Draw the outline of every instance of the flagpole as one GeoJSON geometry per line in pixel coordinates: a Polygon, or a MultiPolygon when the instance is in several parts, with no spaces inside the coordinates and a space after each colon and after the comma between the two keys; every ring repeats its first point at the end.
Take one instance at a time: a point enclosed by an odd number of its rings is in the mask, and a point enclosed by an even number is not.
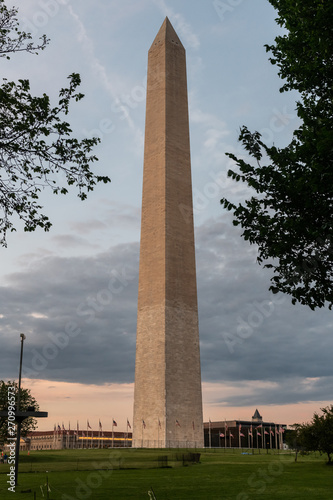
{"type": "Polygon", "coordinates": [[[195,436],[195,427],[194,420],[192,421],[193,437],[193,441],[194,447],[196,447],[195,436]]]}
{"type": "Polygon", "coordinates": [[[211,448],[211,421],[209,417],[209,448],[211,448]]]}
{"type": "Polygon", "coordinates": [[[226,436],[227,432],[226,427],[226,418],[225,421],[225,429],[224,427],[225,434],[224,432],[225,436],[224,435],[225,438],[225,446],[224,446],[226,449],[226,436]]]}
{"type": "Polygon", "coordinates": [[[142,444],[141,448],[143,448],[143,436],[144,424],[144,420],[142,420],[142,444]]]}
{"type": "Polygon", "coordinates": [[[112,449],[114,446],[114,429],[113,431],[114,425],[114,420],[112,416],[112,449]]]}
{"type": "Polygon", "coordinates": [[[272,449],[272,435],[271,426],[269,427],[270,437],[270,449],[272,449]]]}
{"type": "Polygon", "coordinates": [[[280,446],[281,451],[283,447],[282,443],[283,441],[282,437],[281,427],[281,425],[279,428],[279,434],[280,446]]]}

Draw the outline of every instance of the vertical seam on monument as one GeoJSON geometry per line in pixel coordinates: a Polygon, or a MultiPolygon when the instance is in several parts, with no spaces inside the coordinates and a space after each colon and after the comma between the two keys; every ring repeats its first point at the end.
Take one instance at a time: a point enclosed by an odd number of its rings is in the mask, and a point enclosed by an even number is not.
{"type": "MultiPolygon", "coordinates": [[[[164,215],[165,219],[164,224],[164,252],[165,264],[164,269],[165,275],[164,286],[165,290],[164,299],[164,320],[165,332],[166,332],[166,308],[167,284],[167,216],[167,170],[166,166],[167,154],[167,76],[167,60],[166,39],[165,35],[164,46],[164,60],[165,82],[164,116],[164,166],[165,164],[164,174],[165,180],[164,178],[165,186],[164,215]]],[[[167,437],[167,387],[166,378],[167,374],[166,343],[166,333],[164,335],[164,345],[165,350],[164,361],[164,392],[165,396],[164,401],[164,426],[165,440],[167,437]]]]}

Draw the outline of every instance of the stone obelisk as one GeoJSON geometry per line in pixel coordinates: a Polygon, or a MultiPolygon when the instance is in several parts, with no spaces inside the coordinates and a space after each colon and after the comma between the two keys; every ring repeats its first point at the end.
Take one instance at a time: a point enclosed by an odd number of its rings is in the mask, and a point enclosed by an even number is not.
{"type": "Polygon", "coordinates": [[[133,447],[203,447],[203,423],[195,257],[190,152],[187,87],[185,49],[167,17],[159,31],[148,53],[148,71],[143,186],[137,330],[133,432],[133,447]]]}

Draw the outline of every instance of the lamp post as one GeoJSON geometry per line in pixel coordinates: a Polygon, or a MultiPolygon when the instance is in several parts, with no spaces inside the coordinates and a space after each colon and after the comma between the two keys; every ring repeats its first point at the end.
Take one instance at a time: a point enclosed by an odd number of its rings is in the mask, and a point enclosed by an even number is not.
{"type": "MultiPolygon", "coordinates": [[[[19,418],[17,421],[17,431],[16,442],[15,465],[15,485],[17,485],[18,475],[19,456],[20,446],[20,442],[21,428],[22,420],[19,418]]],[[[21,383],[22,367],[23,351],[23,347],[24,341],[27,337],[22,333],[20,334],[21,342],[20,360],[19,371],[19,380],[18,391],[17,402],[16,412],[17,414],[20,410],[20,401],[21,383]]]]}
{"type": "MultiPolygon", "coordinates": [[[[17,485],[18,479],[18,473],[19,457],[20,445],[21,425],[23,421],[28,418],[44,418],[48,417],[48,412],[36,411],[34,407],[30,407],[23,411],[20,410],[21,388],[22,361],[23,357],[23,344],[26,337],[22,332],[20,335],[21,339],[21,351],[20,355],[19,378],[17,400],[15,414],[15,420],[17,423],[17,431],[15,451],[15,486],[17,485]]],[[[0,418],[9,418],[9,414],[12,418],[12,410],[7,409],[5,410],[0,410],[0,418]]],[[[13,440],[16,438],[12,438],[13,440]]]]}

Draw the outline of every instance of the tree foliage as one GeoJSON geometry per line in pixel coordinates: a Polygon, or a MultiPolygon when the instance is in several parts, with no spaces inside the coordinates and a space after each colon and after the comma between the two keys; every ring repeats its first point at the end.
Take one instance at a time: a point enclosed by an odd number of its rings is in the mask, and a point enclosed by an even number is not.
{"type": "MultiPolygon", "coordinates": [[[[77,90],[80,84],[80,74],[74,73],[68,77],[69,85],[59,91],[59,100],[57,106],[52,106],[48,95],[32,96],[30,92],[30,81],[22,78],[17,82],[9,81],[5,79],[0,87],[0,209],[2,213],[0,220],[0,243],[6,246],[6,232],[15,230],[13,219],[16,213],[23,222],[25,231],[34,231],[38,226],[48,231],[52,225],[48,217],[40,211],[44,208],[39,203],[39,194],[45,188],[50,188],[54,194],[67,194],[69,185],[78,188],[78,196],[82,201],[86,198],[88,192],[93,190],[98,181],[106,183],[111,180],[106,176],[94,175],[90,166],[98,158],[91,152],[100,140],[95,138],[79,140],[73,136],[70,124],[62,118],[69,113],[70,101],[79,101],[85,96],[77,90]],[[63,173],[64,183],[59,182],[59,173],[63,173]]],[[[48,40],[44,34],[35,45],[30,34],[20,30],[16,8],[7,9],[4,0],[0,0],[0,57],[9,59],[11,54],[23,51],[36,54],[47,46],[48,40]]]]}
{"type": "Polygon", "coordinates": [[[329,464],[333,463],[332,461],[333,449],[333,405],[329,406],[331,407],[321,408],[322,414],[320,415],[315,413],[310,423],[296,424],[292,426],[294,430],[290,435],[288,444],[294,449],[302,452],[315,451],[319,451],[320,453],[327,454],[329,464]]]}
{"type": "MultiPolygon", "coordinates": [[[[35,412],[39,410],[39,406],[35,398],[31,394],[30,389],[25,389],[21,387],[20,396],[20,411],[26,411],[30,408],[34,407],[35,412]]],[[[18,384],[14,381],[8,381],[7,383],[1,379],[0,384],[0,410],[8,410],[8,387],[15,387],[16,391],[16,396],[18,393],[18,384]]],[[[21,432],[21,436],[25,437],[28,433],[37,428],[37,419],[30,417],[22,421],[21,432]]],[[[9,437],[8,432],[8,419],[4,417],[0,417],[0,442],[5,443],[9,437]]],[[[17,395],[15,400],[17,401],[17,395]]]]}
{"type": "Polygon", "coordinates": [[[250,157],[254,160],[254,165],[227,153],[237,164],[239,171],[229,170],[228,175],[236,181],[247,183],[256,193],[242,204],[236,205],[224,198],[220,201],[224,207],[234,212],[234,225],[240,225],[243,230],[242,236],[251,243],[258,245],[258,263],[274,270],[270,288],[273,293],[282,292],[292,295],[292,303],[300,302],[313,309],[333,304],[333,59],[333,4],[324,0],[269,0],[278,13],[277,22],[287,33],[277,37],[274,45],[266,45],[266,49],[271,55],[270,61],[278,67],[280,77],[285,81],[280,91],[298,90],[300,98],[296,105],[297,113],[301,121],[300,127],[294,131],[290,144],[283,148],[265,145],[259,132],[251,132],[244,125],[241,129],[239,139],[250,157]]]}

